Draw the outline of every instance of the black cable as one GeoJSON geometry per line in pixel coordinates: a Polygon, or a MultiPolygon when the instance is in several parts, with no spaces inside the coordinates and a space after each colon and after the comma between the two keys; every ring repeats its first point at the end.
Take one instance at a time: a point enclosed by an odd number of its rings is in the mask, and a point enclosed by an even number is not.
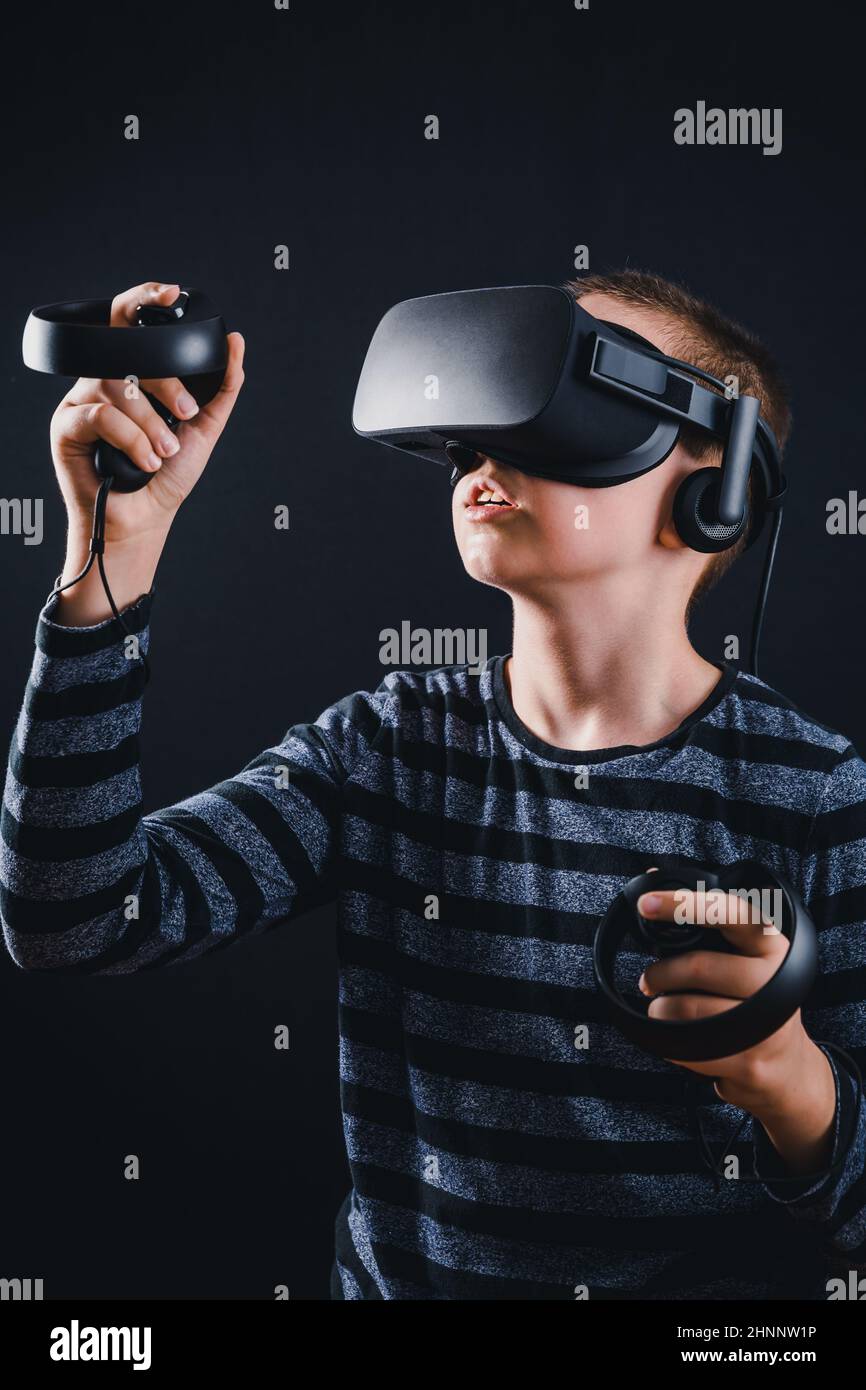
{"type": "MultiPolygon", "coordinates": [[[[96,496],[94,507],[89,559],[80,573],[63,585],[55,584],[46,602],[49,602],[59,594],[72,587],[88,574],[96,560],[100,578],[114,618],[125,635],[137,638],[137,634],[132,633],[122,616],[113,597],[108,581],[104,563],[105,531],[105,518],[108,495],[114,479],[109,476],[103,479],[96,496]]],[[[138,653],[143,667],[146,685],[150,678],[150,667],[145,654],[138,642],[138,653]]]]}
{"type": "Polygon", "coordinates": [[[97,494],[94,508],[92,533],[89,558],[83,569],[72,579],[64,585],[60,585],[56,582],[46,602],[50,602],[55,596],[71,587],[85,577],[92,567],[95,556],[93,539],[97,534],[100,523],[99,517],[100,505],[104,484],[97,494]]]}
{"type": "MultiPolygon", "coordinates": [[[[694,1125],[704,1161],[711,1170],[718,1191],[720,1179],[726,1180],[727,1176],[722,1170],[722,1166],[750,1116],[746,1112],[723,1145],[718,1159],[713,1156],[694,1097],[694,1087],[687,1086],[687,1107],[694,1125]]],[[[842,1057],[849,1064],[857,1090],[857,1105],[851,1134],[856,1134],[863,1102],[863,1078],[859,1067],[853,1056],[839,1045],[821,1040],[819,1045],[842,1057]]],[[[841,1169],[847,1157],[844,1151],[835,1161],[819,1172],[810,1174],[773,1177],[766,1180],[772,1183],[787,1182],[799,1184],[822,1182],[841,1169]]],[[[736,1181],[761,1182],[766,1181],[755,1172],[737,1177],[736,1181]]],[[[692,1073],[690,1080],[698,1081],[696,1074],[692,1073]]]]}
{"type": "Polygon", "coordinates": [[[758,653],[766,605],[771,582],[774,563],[782,520],[782,509],[780,505],[774,513],[771,534],[766,553],[760,589],[755,609],[751,638],[749,665],[751,674],[758,677],[758,653]]]}
{"type": "Polygon", "coordinates": [[[724,395],[725,399],[733,399],[729,394],[729,388],[727,384],[709,372],[693,364],[664,353],[658,349],[652,349],[644,348],[645,355],[651,356],[665,364],[679,369],[707,382],[715,387],[724,395]]]}

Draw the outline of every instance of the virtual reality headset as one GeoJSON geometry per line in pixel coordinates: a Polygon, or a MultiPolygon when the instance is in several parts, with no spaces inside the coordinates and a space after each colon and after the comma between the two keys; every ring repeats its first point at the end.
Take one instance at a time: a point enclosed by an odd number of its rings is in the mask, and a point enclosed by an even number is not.
{"type": "Polygon", "coordinates": [[[536,476],[593,488],[627,483],[660,464],[672,451],[687,423],[724,442],[722,467],[695,483],[683,504],[697,550],[727,549],[747,529],[747,544],[756,540],[765,512],[781,505],[785,490],[777,443],[753,395],[731,396],[726,384],[701,369],[667,355],[632,330],[588,314],[568,291],[554,286],[534,285],[477,289],[426,296],[401,302],[385,313],[372,338],[357,387],[352,424],[358,435],[455,469],[451,482],[486,456],[536,476]],[[752,508],[747,526],[746,503],[749,480],[753,473],[752,508]]]}

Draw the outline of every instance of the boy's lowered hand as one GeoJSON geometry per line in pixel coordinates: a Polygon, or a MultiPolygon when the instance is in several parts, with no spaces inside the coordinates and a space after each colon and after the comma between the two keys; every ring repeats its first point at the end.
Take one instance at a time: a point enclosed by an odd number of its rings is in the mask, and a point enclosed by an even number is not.
{"type": "MultiPolygon", "coordinates": [[[[653,962],[640,978],[639,989],[650,998],[649,1017],[687,1022],[729,1010],[761,988],[777,970],[788,948],[788,940],[770,919],[756,915],[751,902],[733,892],[675,890],[643,894],[637,905],[642,916],[655,921],[689,921],[720,930],[737,953],[695,950],[653,962]]],[[[799,1009],[784,1025],[764,1041],[737,1055],[706,1062],[674,1062],[679,1066],[714,1078],[718,1097],[751,1113],[761,1124],[794,1175],[822,1168],[830,1154],[836,1107],[836,1087],[828,1057],[806,1034],[799,1009]]]]}

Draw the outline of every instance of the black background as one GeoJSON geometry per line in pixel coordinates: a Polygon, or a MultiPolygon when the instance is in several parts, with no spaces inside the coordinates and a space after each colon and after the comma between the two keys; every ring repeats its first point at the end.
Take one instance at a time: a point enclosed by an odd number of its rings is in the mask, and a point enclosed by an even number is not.
{"type": "MultiPolygon", "coordinates": [[[[792,385],[796,426],[787,464],[791,490],[763,646],[762,675],[814,716],[866,745],[862,674],[863,537],[826,535],[826,502],[861,484],[863,268],[862,78],[842,7],[730,3],[719,7],[596,0],[582,13],[568,0],[419,4],[293,0],[287,13],[262,0],[242,5],[32,6],[5,35],[2,495],[46,499],[43,546],[0,535],[3,606],[0,724],[10,737],[27,675],[37,614],[63,561],[64,515],[52,478],[47,429],[64,383],[23,369],[19,337],[30,306],[58,299],[108,295],[151,277],[205,288],[247,340],[247,383],[226,435],[175,527],[158,576],[143,740],[146,809],[168,804],[219,780],[350,690],[378,685],[380,628],[487,627],[490,652],[509,649],[508,602],[464,576],[452,542],[446,474],[353,436],[351,400],[368,339],[384,309],[404,297],[483,285],[562,281],[573,273],[573,246],[588,243],[592,270],[639,265],[682,280],[755,328],[779,354],[792,385]],[[783,150],[675,146],[673,111],[703,99],[710,105],[784,108],[783,150]],[[276,504],[291,507],[290,532],[273,529],[276,504]],[[124,116],[140,116],[141,140],[124,140],[124,116]],[[274,270],[274,246],[290,246],[291,270],[274,270]],[[440,117],[441,140],[424,140],[424,117],[440,117]]],[[[122,979],[75,979],[24,974],[0,957],[3,1120],[0,1276],[44,1277],[46,1296],[269,1297],[280,1282],[297,1298],[326,1297],[333,1215],[349,1183],[339,1122],[333,913],[326,910],[189,966],[122,979]],[[291,1052],[273,1051],[276,1024],[292,1027],[291,1052]],[[122,1179],[125,1154],[141,1156],[141,1181],[122,1179]]],[[[722,633],[747,633],[759,559],[747,557],[700,611],[693,638],[704,655],[720,657],[722,633]]]]}

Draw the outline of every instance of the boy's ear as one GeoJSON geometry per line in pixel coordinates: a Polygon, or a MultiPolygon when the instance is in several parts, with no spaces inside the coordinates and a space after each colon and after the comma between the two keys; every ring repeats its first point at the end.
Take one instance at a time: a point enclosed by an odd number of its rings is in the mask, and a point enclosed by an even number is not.
{"type": "Polygon", "coordinates": [[[665,548],[673,550],[681,550],[687,548],[679,534],[674,523],[672,514],[669,513],[658,535],[658,541],[665,548]]]}
{"type": "Polygon", "coordinates": [[[666,493],[661,514],[662,523],[657,539],[663,547],[673,550],[682,550],[688,548],[676,528],[673,517],[675,498],[680,487],[693,471],[697,471],[701,465],[692,459],[688,454],[682,461],[690,465],[679,470],[666,493]]]}
{"type": "Polygon", "coordinates": [[[680,443],[672,458],[679,454],[682,462],[686,466],[680,469],[665,498],[665,509],[663,515],[663,523],[658,535],[658,542],[667,549],[680,550],[689,548],[678,532],[673,518],[675,499],[680,488],[693,473],[711,466],[711,461],[697,459],[680,443]]]}

